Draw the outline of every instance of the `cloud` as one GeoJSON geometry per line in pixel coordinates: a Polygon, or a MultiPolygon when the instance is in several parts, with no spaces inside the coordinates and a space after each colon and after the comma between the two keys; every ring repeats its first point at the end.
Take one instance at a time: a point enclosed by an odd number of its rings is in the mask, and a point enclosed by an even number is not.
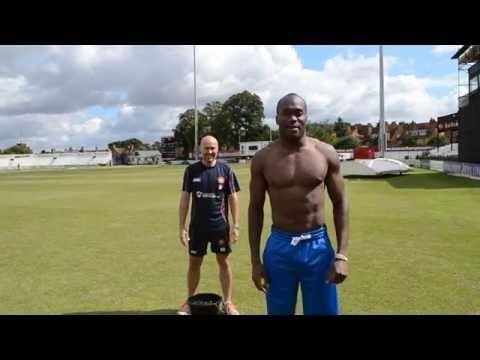
{"type": "Polygon", "coordinates": [[[0,148],[5,148],[11,146],[20,141],[26,142],[28,145],[37,150],[54,148],[61,149],[73,146],[79,147],[87,144],[93,146],[97,144],[96,140],[98,136],[102,137],[102,131],[104,120],[100,118],[89,118],[87,113],[82,112],[78,112],[67,115],[61,115],[40,114],[32,115],[21,115],[10,117],[0,116],[0,126],[3,130],[0,134],[0,148]]]}
{"type": "Polygon", "coordinates": [[[437,46],[433,46],[432,51],[435,55],[449,55],[453,56],[455,53],[462,45],[435,45],[437,46]]]}
{"type": "MultiPolygon", "coordinates": [[[[192,46],[0,46],[0,149],[15,142],[20,137],[28,139],[36,150],[53,147],[86,146],[104,146],[112,141],[135,137],[147,142],[157,141],[161,136],[170,134],[177,123],[179,113],[194,106],[192,46]],[[114,109],[111,116],[93,112],[94,107],[114,109]]],[[[352,50],[327,59],[320,70],[306,69],[293,46],[197,46],[197,89],[199,108],[214,100],[224,101],[231,95],[246,90],[257,93],[265,104],[266,123],[273,124],[276,104],[279,98],[289,92],[296,92],[306,98],[311,121],[332,120],[339,116],[350,122],[377,122],[379,114],[378,56],[365,56],[352,50]]],[[[387,55],[384,60],[385,68],[385,104],[387,121],[421,121],[456,110],[456,74],[446,74],[440,77],[421,77],[413,75],[390,75],[390,68],[404,60],[387,55]],[[447,95],[435,97],[433,90],[441,88],[447,95]]],[[[444,47],[434,47],[433,51],[437,53],[444,51],[444,47]]]]}
{"type": "Polygon", "coordinates": [[[20,75],[16,77],[6,77],[0,78],[0,113],[4,111],[4,109],[23,103],[27,102],[29,99],[27,85],[28,85],[25,77],[20,75]]]}
{"type": "Polygon", "coordinates": [[[102,124],[103,120],[99,118],[92,118],[80,124],[73,124],[71,127],[72,131],[76,134],[80,134],[91,135],[95,134],[100,128],[102,124]]]}

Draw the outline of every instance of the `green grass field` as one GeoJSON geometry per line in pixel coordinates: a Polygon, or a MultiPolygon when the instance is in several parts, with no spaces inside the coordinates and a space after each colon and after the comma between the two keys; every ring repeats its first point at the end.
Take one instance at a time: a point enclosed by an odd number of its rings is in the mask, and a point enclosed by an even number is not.
{"type": "MultiPolygon", "coordinates": [[[[177,205],[184,166],[164,166],[6,172],[0,172],[0,314],[173,314],[186,295],[187,253],[177,239],[177,205]]],[[[378,179],[347,179],[347,189],[351,205],[350,276],[340,288],[342,314],[480,314],[480,181],[449,176],[425,170],[416,170],[408,175],[378,179]]],[[[247,230],[247,216],[249,171],[246,165],[234,166],[242,188],[240,195],[242,232],[240,242],[235,246],[232,258],[234,273],[234,299],[243,314],[265,314],[264,297],[251,284],[247,230]]],[[[221,293],[214,256],[209,253],[205,259],[199,291],[221,293]]],[[[263,244],[270,224],[270,211],[267,202],[263,244]]],[[[328,225],[333,232],[330,203],[328,225]]]]}

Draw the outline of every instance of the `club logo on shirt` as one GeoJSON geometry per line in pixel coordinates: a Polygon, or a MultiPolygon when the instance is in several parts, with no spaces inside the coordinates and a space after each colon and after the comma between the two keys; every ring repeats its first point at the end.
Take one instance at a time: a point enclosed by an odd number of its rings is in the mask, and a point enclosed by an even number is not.
{"type": "Polygon", "coordinates": [[[222,190],[225,182],[225,178],[222,176],[221,176],[217,178],[218,188],[218,190],[222,190]]]}

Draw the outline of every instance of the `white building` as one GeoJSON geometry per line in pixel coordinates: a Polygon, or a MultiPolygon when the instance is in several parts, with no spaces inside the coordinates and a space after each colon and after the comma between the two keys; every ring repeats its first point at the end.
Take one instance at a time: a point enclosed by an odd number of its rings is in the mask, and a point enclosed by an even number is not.
{"type": "Polygon", "coordinates": [[[257,151],[258,151],[264,148],[270,144],[270,141],[251,141],[249,142],[240,142],[240,151],[239,155],[242,157],[253,157],[257,151]]]}

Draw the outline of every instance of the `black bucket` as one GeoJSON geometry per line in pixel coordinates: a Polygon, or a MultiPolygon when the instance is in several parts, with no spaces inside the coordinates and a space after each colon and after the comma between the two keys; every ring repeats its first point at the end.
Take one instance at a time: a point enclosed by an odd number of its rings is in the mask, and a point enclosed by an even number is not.
{"type": "Polygon", "coordinates": [[[224,315],[224,313],[222,297],[216,294],[212,293],[200,293],[188,298],[187,302],[190,307],[191,315],[224,315]]]}

